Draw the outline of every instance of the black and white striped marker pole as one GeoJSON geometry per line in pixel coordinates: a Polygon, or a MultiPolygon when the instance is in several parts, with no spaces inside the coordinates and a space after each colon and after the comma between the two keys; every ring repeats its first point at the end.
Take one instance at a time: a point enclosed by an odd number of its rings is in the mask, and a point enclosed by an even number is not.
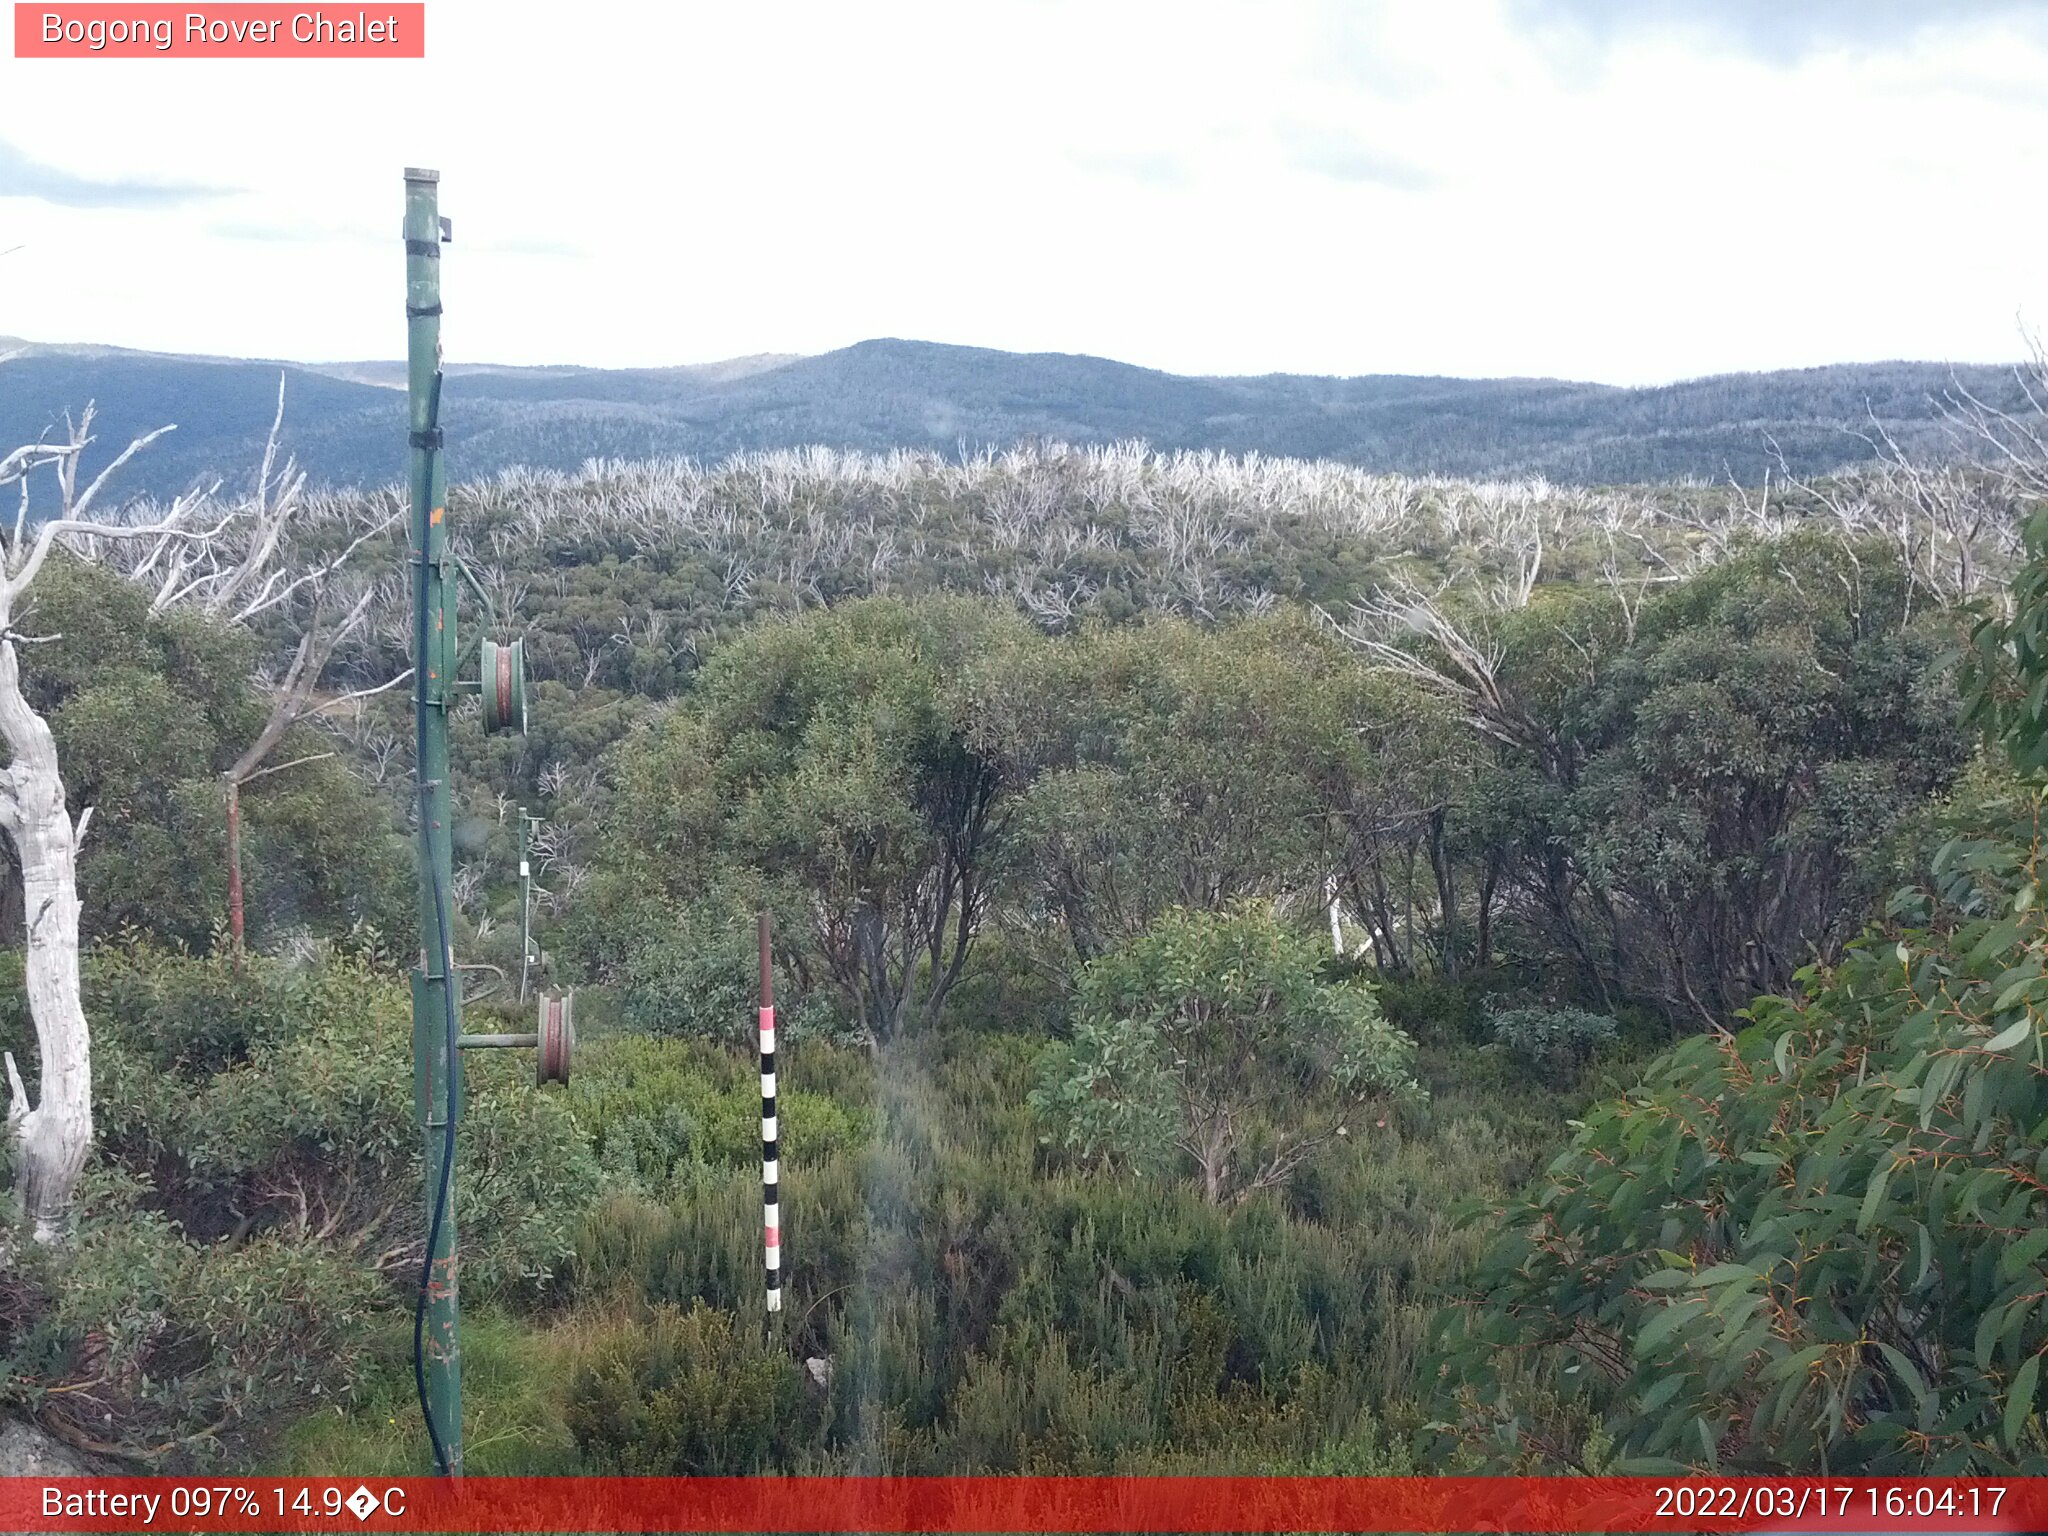
{"type": "Polygon", "coordinates": [[[760,973],[759,1040],[762,1105],[762,1132],[766,1308],[770,1314],[781,1310],[781,1254],[779,1208],[779,1157],[776,1091],[776,1046],[772,980],[771,919],[764,911],[758,917],[760,973]]]}

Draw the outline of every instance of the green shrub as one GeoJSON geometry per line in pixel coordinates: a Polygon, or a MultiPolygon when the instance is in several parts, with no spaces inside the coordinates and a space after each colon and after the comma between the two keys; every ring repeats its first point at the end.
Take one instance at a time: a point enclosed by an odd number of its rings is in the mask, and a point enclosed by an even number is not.
{"type": "Polygon", "coordinates": [[[100,1445],[132,1459],[170,1469],[218,1462],[225,1447],[308,1407],[349,1400],[361,1382],[359,1337],[389,1296],[374,1274],[346,1253],[294,1235],[234,1244],[190,1243],[165,1217],[137,1206],[138,1185],[98,1168],[85,1183],[78,1226],[70,1245],[37,1253],[11,1272],[3,1397],[19,1410],[39,1415],[78,1442],[100,1445]]]}
{"type": "MultiPolygon", "coordinates": [[[[131,929],[194,947],[211,947],[226,916],[227,871],[222,775],[261,732],[270,704],[247,679],[264,651],[256,634],[180,605],[152,615],[147,587],[59,551],[36,581],[36,620],[49,640],[23,668],[23,686],[52,729],[72,813],[94,807],[94,835],[84,839],[78,858],[81,932],[88,941],[106,942],[131,929]]],[[[407,933],[412,884],[407,849],[393,805],[317,744],[319,733],[307,722],[281,740],[270,762],[297,765],[250,782],[243,797],[245,904],[252,943],[271,945],[293,930],[337,934],[358,923],[393,934],[407,933]]],[[[10,919],[10,941],[20,930],[19,912],[10,919]]]]}
{"type": "Polygon", "coordinates": [[[1366,951],[1354,959],[1329,963],[1332,973],[1370,979],[1381,1007],[1388,1020],[1426,1045],[1484,1044],[1488,1037],[1488,1005],[1493,998],[1524,985],[1526,979],[1502,967],[1451,980],[1440,976],[1383,974],[1369,966],[1366,951]]]}
{"type": "Polygon", "coordinates": [[[1929,884],[1894,898],[1895,928],[1859,941],[1836,967],[1805,970],[1797,996],[1759,999],[1739,1035],[1693,1038],[1656,1061],[1635,1093],[1600,1106],[1525,1200],[1472,1212],[1498,1227],[1470,1303],[1443,1317],[1444,1365],[1454,1386],[1444,1419],[1470,1442],[1509,1456],[1522,1431],[1568,1445],[1573,1433],[1528,1420],[1550,1386],[1565,1395],[1553,1418],[1602,1417],[1625,1471],[1712,1469],[1947,1476],[2048,1470],[2048,1436],[2035,1409],[2048,1331],[2037,1303],[2048,1271],[2048,1216],[2038,1179],[2048,1156],[2048,1092],[2041,1066],[2048,924],[2040,902],[2048,789],[2028,784],[1979,809],[1989,834],[1955,840],[1937,855],[1929,884]]]}
{"type": "Polygon", "coordinates": [[[1048,1051],[1030,1102],[1062,1146],[1103,1164],[1153,1173],[1184,1165],[1198,1172],[1207,1197],[1218,1203],[1282,1184],[1322,1143],[1351,1134],[1344,1112],[1371,1097],[1419,1099],[1421,1091],[1411,1074],[1415,1043],[1381,1016],[1369,989],[1357,982],[1329,983],[1320,977],[1321,946],[1282,928],[1267,910],[1249,905],[1225,914],[1170,910],[1139,938],[1091,963],[1084,972],[1073,1041],[1048,1051]]]}
{"type": "Polygon", "coordinates": [[[1049,1037],[1064,1034],[1072,1004],[1071,988],[1062,972],[1035,961],[1028,947],[1013,935],[998,929],[986,933],[977,941],[976,960],[947,999],[945,1026],[954,1030],[969,1030],[996,1035],[1049,1037]]]}
{"type": "Polygon", "coordinates": [[[698,905],[630,949],[620,967],[620,1007],[624,1024],[647,1035],[690,1037],[740,1045],[753,1036],[758,995],[758,954],[753,930],[723,908],[698,905]]]}
{"type": "MultiPolygon", "coordinates": [[[[937,1030],[869,1055],[793,1057],[790,1067],[868,1117],[869,1135],[783,1165],[784,1341],[789,1360],[830,1359],[832,1380],[806,1438],[775,1451],[777,1468],[921,1473],[1008,1468],[1181,1472],[1290,1470],[1333,1444],[1355,1459],[1332,1470],[1376,1471],[1375,1456],[1399,1457],[1369,1437],[1412,1389],[1429,1315],[1484,1251],[1485,1234],[1454,1229],[1452,1207],[1542,1167],[1563,1130],[1561,1101],[1522,1077],[1512,1098],[1450,1082],[1439,1100],[1382,1127],[1369,1115],[1300,1172],[1285,1198],[1213,1206],[1192,1183],[1078,1173],[1038,1144],[1039,1126],[1023,1107],[1043,1037],[937,1030]]],[[[589,1213],[579,1237],[579,1291],[595,1302],[720,1309],[751,1331],[762,1307],[758,1171],[748,1161],[693,1165],[661,1201],[621,1192],[589,1213]]],[[[673,1060],[722,1054],[682,1042],[648,1042],[673,1060]]],[[[739,1094],[747,1091],[744,1063],[729,1062],[739,1094]]]]}
{"type": "MultiPolygon", "coordinates": [[[[531,1321],[488,1308],[465,1308],[462,1320],[465,1471],[480,1476],[565,1476],[583,1472],[582,1460],[565,1420],[565,1384],[572,1374],[580,1336],[576,1329],[538,1329],[531,1321]]],[[[322,1477],[417,1476],[431,1474],[430,1448],[421,1423],[411,1356],[411,1314],[390,1313],[352,1343],[369,1360],[353,1398],[307,1413],[261,1455],[262,1475],[322,1477]]]]}
{"type": "Polygon", "coordinates": [[[1515,1060],[1559,1084],[1570,1083],[1604,1049],[1616,1041],[1619,1029],[1615,1018],[1568,1006],[1535,1005],[1496,1010],[1491,1016],[1493,1040],[1515,1060]]]}
{"type": "MultiPolygon", "coordinates": [[[[15,1268],[16,1287],[0,1289],[9,1400],[134,1456],[182,1465],[203,1460],[305,1408],[349,1400],[359,1385],[360,1336],[408,1308],[425,1236],[421,1143],[414,1116],[409,993],[398,981],[342,954],[301,966],[251,954],[240,965],[137,945],[88,951],[83,968],[86,1010],[93,1023],[98,1152],[80,1196],[74,1243],[15,1268]]],[[[533,1088],[530,1061],[480,1053],[469,1060],[456,1187],[467,1299],[530,1295],[552,1280],[572,1251],[573,1232],[599,1184],[596,1161],[561,1095],[533,1088]]],[[[27,1029],[15,998],[0,1025],[17,1038],[27,1029]]]]}
{"type": "Polygon", "coordinates": [[[1161,1438],[1164,1405],[1151,1388],[1165,1373],[1167,1361],[1149,1360],[1150,1369],[1119,1371],[1077,1354],[1067,1338],[1032,1327],[1016,1340],[997,1340],[995,1355],[971,1358],[957,1388],[949,1394],[944,1438],[946,1468],[968,1474],[1049,1473],[1105,1474],[1125,1469],[1135,1455],[1153,1448],[1161,1438]]]}
{"type": "MultiPolygon", "coordinates": [[[[271,1238],[322,1243],[374,1269],[403,1277],[418,1260],[425,1234],[421,1145],[414,1115],[409,991],[399,983],[341,955],[305,967],[249,955],[238,969],[226,956],[198,958],[140,946],[91,951],[84,970],[87,1014],[94,1020],[98,1139],[102,1155],[149,1181],[146,1206],[170,1216],[195,1240],[271,1238]]],[[[530,1063],[502,1052],[468,1053],[455,1208],[463,1231],[465,1291],[479,1296],[546,1283],[571,1251],[574,1222],[597,1188],[597,1166],[560,1095],[533,1088],[530,1063]]]]}
{"type": "MultiPolygon", "coordinates": [[[[610,1183],[661,1195],[687,1185],[699,1170],[758,1169],[761,1155],[759,1080],[751,1059],[701,1042],[620,1035],[593,1042],[579,1054],[568,1100],[610,1183]]],[[[787,1157],[802,1167],[866,1138],[870,1120],[858,1106],[795,1085],[800,1076],[785,1070],[777,1099],[787,1157]]],[[[837,1048],[815,1041],[799,1048],[808,1060],[804,1072],[853,1059],[837,1048]]]]}
{"type": "MultiPolygon", "coordinates": [[[[562,922],[557,941],[567,956],[616,995],[619,1025],[633,1033],[745,1047],[755,1039],[759,965],[754,903],[717,891],[681,906],[646,888],[633,873],[611,870],[596,878],[590,898],[581,898],[562,922]]],[[[788,1043],[848,1043],[857,1036],[829,990],[798,990],[792,977],[778,969],[778,1032],[788,1043]]]]}
{"type": "Polygon", "coordinates": [[[803,1443],[810,1419],[796,1364],[728,1315],[699,1303],[686,1310],[659,1306],[646,1316],[623,1321],[595,1346],[568,1389],[567,1422],[585,1459],[594,1470],[620,1474],[695,1476],[748,1474],[773,1466],[803,1443]]]}

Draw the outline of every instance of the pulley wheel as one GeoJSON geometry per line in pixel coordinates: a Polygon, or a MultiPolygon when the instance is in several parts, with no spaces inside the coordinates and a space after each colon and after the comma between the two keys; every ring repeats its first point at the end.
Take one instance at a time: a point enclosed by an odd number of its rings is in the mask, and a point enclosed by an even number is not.
{"type": "Polygon", "coordinates": [[[539,1085],[552,1083],[568,1084],[574,1043],[573,993],[543,994],[539,1001],[538,1046],[536,1053],[536,1080],[539,1085]]]}
{"type": "Polygon", "coordinates": [[[517,639],[503,644],[485,638],[480,647],[481,692],[485,730],[490,733],[516,732],[523,735],[527,728],[526,684],[523,661],[523,640],[517,639]]]}

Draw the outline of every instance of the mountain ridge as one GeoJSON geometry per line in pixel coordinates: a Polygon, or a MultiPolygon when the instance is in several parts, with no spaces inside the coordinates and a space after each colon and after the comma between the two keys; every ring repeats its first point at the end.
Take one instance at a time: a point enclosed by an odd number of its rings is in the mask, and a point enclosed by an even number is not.
{"type": "MultiPolygon", "coordinates": [[[[516,465],[572,470],[590,458],[721,457],[737,452],[818,444],[853,450],[927,449],[949,454],[1048,438],[1087,444],[1141,439],[1155,447],[1335,459],[1379,471],[1489,478],[1538,475],[1564,483],[1624,483],[1696,478],[1758,480],[1781,456],[1796,473],[1820,473],[1870,456],[1873,421],[1912,452],[1943,452],[1939,399],[1955,383],[2000,402],[2018,396],[2010,367],[1895,361],[1717,375],[1640,388],[1545,378],[1471,379],[1437,375],[1181,375],[1081,353],[1023,353],[885,337],[816,355],[759,354],[707,363],[621,370],[559,365],[450,364],[442,407],[454,474],[479,478],[516,465]]],[[[285,375],[286,442],[316,483],[356,485],[395,481],[403,467],[402,363],[375,359],[318,363],[151,352],[88,343],[52,344],[1,338],[0,440],[29,442],[90,399],[99,402],[97,455],[168,421],[180,427],[123,470],[126,490],[166,496],[210,476],[232,483],[252,472],[285,375]]]]}

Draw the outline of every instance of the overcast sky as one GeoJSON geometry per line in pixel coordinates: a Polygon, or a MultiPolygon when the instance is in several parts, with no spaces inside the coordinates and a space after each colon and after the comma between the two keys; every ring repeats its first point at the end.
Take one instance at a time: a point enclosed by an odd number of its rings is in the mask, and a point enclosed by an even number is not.
{"type": "Polygon", "coordinates": [[[1548,375],[1641,384],[1715,372],[1887,358],[2002,361],[2048,313],[2048,0],[1254,0],[953,0],[803,5],[429,0],[427,61],[0,60],[0,252],[0,335],[305,360],[395,356],[402,352],[401,168],[437,166],[457,242],[447,251],[445,343],[450,361],[661,365],[764,352],[823,352],[873,335],[1108,356],[1174,371],[1548,375]]]}

